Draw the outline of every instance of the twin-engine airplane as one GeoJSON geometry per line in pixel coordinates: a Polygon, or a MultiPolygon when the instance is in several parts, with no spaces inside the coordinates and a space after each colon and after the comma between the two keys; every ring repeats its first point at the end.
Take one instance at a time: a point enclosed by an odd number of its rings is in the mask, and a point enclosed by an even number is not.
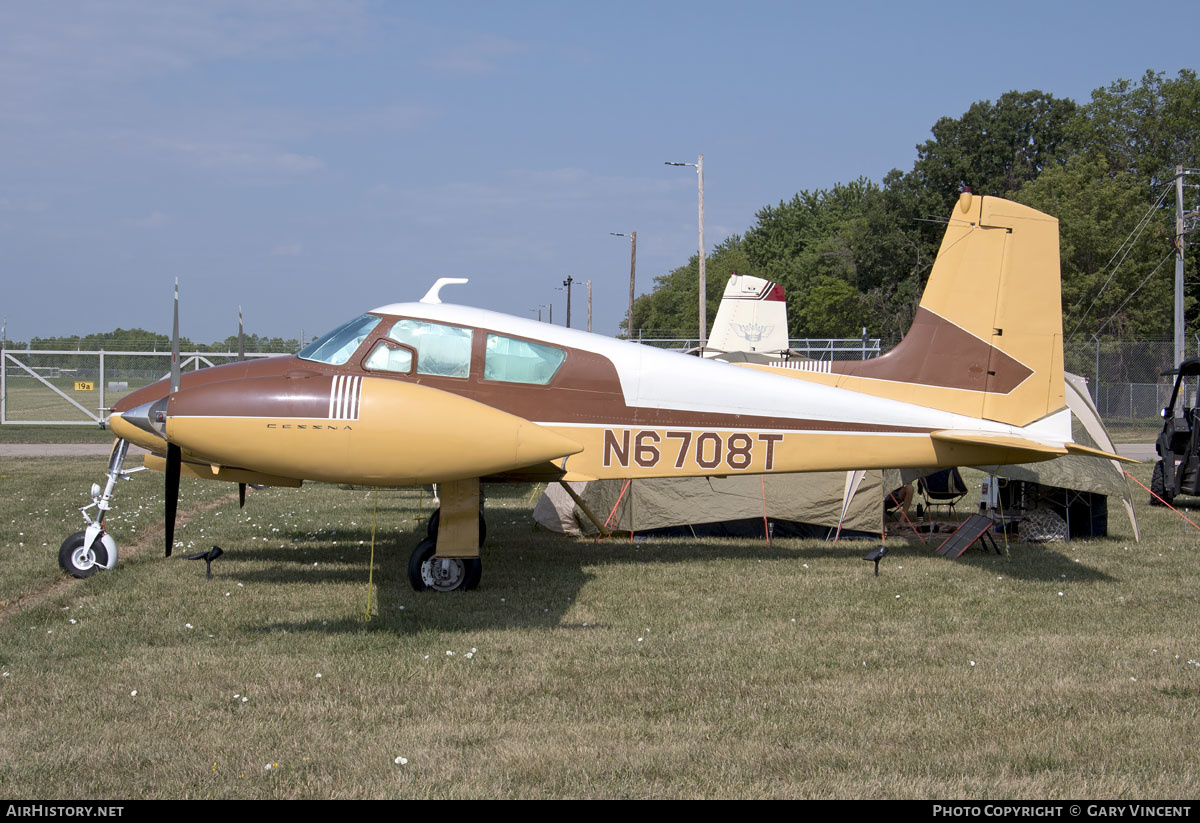
{"type": "Polygon", "coordinates": [[[1021,463],[1072,453],[1116,457],[1074,444],[1064,397],[1057,219],[1016,203],[965,193],[952,213],[912,329],[894,351],[870,361],[737,366],[440,301],[441,279],[420,302],[386,305],[354,318],[292,356],[231,364],[187,374],[175,391],[164,380],[130,394],[114,407],[109,421],[117,439],[104,489],[92,487],[100,517],[65,543],[59,561],[78,577],[116,564],[116,549],[102,525],[130,441],[150,450],[146,466],[167,472],[166,553],[171,554],[180,475],[275,486],[299,486],[305,480],[386,487],[440,483],[441,507],[409,561],[410,580],[415,589],[470,589],[480,582],[481,482],[715,475],[1021,463]]]}

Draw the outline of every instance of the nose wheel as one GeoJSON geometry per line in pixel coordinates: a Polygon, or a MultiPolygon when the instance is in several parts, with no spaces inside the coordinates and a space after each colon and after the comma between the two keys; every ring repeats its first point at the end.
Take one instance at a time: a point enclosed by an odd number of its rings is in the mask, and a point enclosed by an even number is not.
{"type": "Polygon", "coordinates": [[[85,531],[80,531],[67,538],[60,548],[58,559],[61,569],[76,578],[87,578],[99,569],[109,567],[109,553],[103,540],[93,540],[90,547],[87,543],[87,535],[85,531]]]}

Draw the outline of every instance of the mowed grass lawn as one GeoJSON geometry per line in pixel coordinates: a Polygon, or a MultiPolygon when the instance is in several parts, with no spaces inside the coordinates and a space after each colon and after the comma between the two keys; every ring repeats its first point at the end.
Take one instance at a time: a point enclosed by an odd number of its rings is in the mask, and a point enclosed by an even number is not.
{"type": "Polygon", "coordinates": [[[9,363],[5,402],[6,419],[11,422],[28,421],[73,421],[82,423],[93,419],[64,396],[85,409],[93,415],[102,415],[115,403],[133,390],[145,385],[148,381],[125,381],[129,389],[121,392],[103,391],[104,410],[100,408],[101,382],[89,377],[63,377],[48,379],[49,383],[63,395],[57,393],[43,383],[25,375],[9,363]],[[87,390],[79,390],[81,380],[85,386],[92,386],[87,390]]]}
{"type": "Polygon", "coordinates": [[[878,579],[861,557],[873,544],[743,540],[601,541],[566,539],[532,530],[533,486],[491,487],[482,586],[473,593],[415,594],[404,570],[430,502],[417,491],[350,491],[324,486],[254,492],[241,512],[226,486],[184,480],[179,549],[169,561],[161,556],[161,476],[145,472],[122,486],[110,527],[125,554],[117,570],[66,583],[54,560],[59,542],[82,525],[76,511],[105,462],[94,460],[18,459],[0,464],[0,516],[0,793],[9,798],[623,797],[1191,798],[1200,790],[1194,747],[1200,736],[1200,620],[1196,530],[1170,512],[1139,506],[1144,540],[1135,544],[1117,505],[1108,512],[1113,538],[1047,546],[1013,544],[1008,557],[972,552],[962,561],[945,561],[921,545],[892,540],[878,579]],[[181,556],[218,543],[227,551],[206,581],[203,564],[181,556]],[[370,588],[372,519],[379,525],[370,588]]]}

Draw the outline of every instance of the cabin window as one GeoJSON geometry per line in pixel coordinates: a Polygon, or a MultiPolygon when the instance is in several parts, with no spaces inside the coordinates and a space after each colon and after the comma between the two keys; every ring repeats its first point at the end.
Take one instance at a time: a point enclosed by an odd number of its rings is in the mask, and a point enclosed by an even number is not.
{"type": "Polygon", "coordinates": [[[473,333],[471,329],[411,319],[401,319],[394,324],[388,334],[390,338],[414,349],[417,353],[417,374],[465,378],[469,376],[473,333]]]}
{"type": "Polygon", "coordinates": [[[484,378],[488,380],[545,385],[549,383],[564,361],[567,354],[562,350],[551,346],[493,334],[487,334],[484,370],[484,378]]]}
{"type": "Polygon", "coordinates": [[[382,318],[378,316],[365,314],[346,323],[318,338],[300,351],[297,356],[303,359],[333,365],[341,365],[346,363],[382,318]]]}
{"type": "Polygon", "coordinates": [[[381,340],[374,348],[364,364],[367,369],[372,370],[407,373],[412,370],[413,353],[410,349],[397,346],[381,340]]]}

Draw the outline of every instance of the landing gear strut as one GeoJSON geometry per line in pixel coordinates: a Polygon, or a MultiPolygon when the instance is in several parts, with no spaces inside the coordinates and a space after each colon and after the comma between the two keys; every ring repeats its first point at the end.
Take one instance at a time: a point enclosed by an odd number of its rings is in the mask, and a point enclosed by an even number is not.
{"type": "MultiPolygon", "coordinates": [[[[439,507],[430,517],[426,529],[427,536],[419,542],[410,557],[408,567],[410,584],[415,591],[436,591],[441,592],[473,590],[479,586],[483,566],[479,557],[436,557],[437,540],[441,511],[439,507]]],[[[479,546],[483,546],[486,536],[486,525],[483,515],[483,507],[481,499],[479,517],[479,546]]]]}
{"type": "Polygon", "coordinates": [[[143,468],[125,470],[123,466],[128,447],[128,440],[118,439],[110,456],[105,485],[102,490],[99,484],[93,484],[91,488],[92,505],[81,507],[80,511],[87,525],[85,529],[70,536],[61,546],[58,558],[60,567],[69,574],[77,578],[86,578],[99,569],[111,570],[117,563],[118,555],[115,541],[104,531],[104,519],[111,506],[115,486],[118,479],[126,478],[143,468]],[[94,507],[97,511],[94,517],[88,513],[94,507]]]}

